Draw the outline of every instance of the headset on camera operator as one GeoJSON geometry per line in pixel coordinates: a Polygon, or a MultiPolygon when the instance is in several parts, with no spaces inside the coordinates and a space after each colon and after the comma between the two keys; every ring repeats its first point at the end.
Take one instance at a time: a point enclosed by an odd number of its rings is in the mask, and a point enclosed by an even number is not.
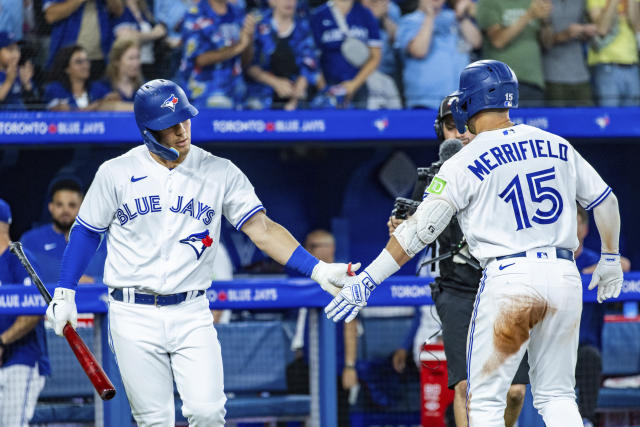
{"type": "MultiPolygon", "coordinates": [[[[475,299],[482,273],[479,264],[470,254],[460,227],[454,216],[452,221],[437,239],[438,257],[433,246],[432,253],[433,257],[422,264],[418,269],[419,274],[423,265],[438,263],[439,273],[432,285],[432,297],[439,317],[442,323],[442,334],[447,362],[449,388],[456,390],[453,405],[455,422],[458,427],[467,426],[466,409],[466,338],[475,299]]],[[[397,198],[388,225],[390,235],[400,223],[414,213],[423,198],[424,190],[437,173],[443,163],[458,152],[476,136],[467,131],[463,135],[457,131],[450,108],[451,96],[447,96],[441,103],[434,125],[435,131],[440,141],[439,160],[428,167],[418,169],[418,179],[411,199],[397,198]]],[[[525,386],[528,382],[528,365],[525,358],[519,368],[508,394],[505,415],[505,426],[513,426],[517,420],[524,400],[525,386]]],[[[404,348],[396,350],[393,357],[393,364],[396,371],[403,371],[406,364],[407,350],[404,348]]],[[[405,345],[412,343],[420,319],[416,319],[405,345]]]]}

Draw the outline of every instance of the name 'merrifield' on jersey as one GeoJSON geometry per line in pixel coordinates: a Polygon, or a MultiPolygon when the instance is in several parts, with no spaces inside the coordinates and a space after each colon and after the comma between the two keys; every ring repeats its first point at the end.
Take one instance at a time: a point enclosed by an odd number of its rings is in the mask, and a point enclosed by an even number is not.
{"type": "MultiPolygon", "coordinates": [[[[162,212],[161,200],[159,195],[150,195],[136,198],[132,201],[123,203],[121,207],[117,209],[116,216],[122,227],[128,222],[132,221],[139,217],[152,213],[162,212]]],[[[215,211],[212,207],[193,198],[184,203],[185,197],[181,195],[169,206],[169,211],[178,214],[187,215],[197,220],[201,220],[206,225],[211,224],[215,211]]]]}
{"type": "Polygon", "coordinates": [[[504,164],[522,161],[533,158],[554,158],[566,162],[568,159],[567,155],[568,149],[567,145],[554,141],[539,139],[529,139],[515,142],[498,145],[479,155],[467,168],[481,181],[495,169],[504,164]]]}

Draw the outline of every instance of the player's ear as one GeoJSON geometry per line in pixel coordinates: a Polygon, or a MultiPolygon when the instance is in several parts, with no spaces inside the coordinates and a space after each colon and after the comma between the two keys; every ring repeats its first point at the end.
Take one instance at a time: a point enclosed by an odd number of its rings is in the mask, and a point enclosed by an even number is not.
{"type": "Polygon", "coordinates": [[[50,201],[48,204],[48,209],[50,214],[53,214],[53,201],[50,201]]]}

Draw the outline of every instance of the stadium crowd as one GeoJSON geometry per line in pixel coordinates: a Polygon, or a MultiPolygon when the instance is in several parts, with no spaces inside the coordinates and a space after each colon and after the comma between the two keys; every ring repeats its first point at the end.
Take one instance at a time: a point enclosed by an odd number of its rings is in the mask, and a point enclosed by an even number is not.
{"type": "Polygon", "coordinates": [[[636,0],[337,0],[325,2],[313,0],[0,0],[0,110],[45,109],[56,111],[132,111],[132,96],[143,81],[160,77],[174,79],[188,89],[189,98],[199,108],[253,109],[348,108],[437,108],[441,99],[456,89],[459,72],[472,60],[491,57],[508,63],[520,78],[520,106],[623,106],[640,104],[640,75],[638,65],[638,40],[640,36],[640,3],[636,0]]]}

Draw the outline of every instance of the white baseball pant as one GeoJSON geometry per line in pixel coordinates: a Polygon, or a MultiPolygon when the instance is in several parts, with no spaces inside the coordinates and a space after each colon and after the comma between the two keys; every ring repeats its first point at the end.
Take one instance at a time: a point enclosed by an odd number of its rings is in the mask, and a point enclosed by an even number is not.
{"type": "Polygon", "coordinates": [[[17,364],[0,368],[0,427],[27,427],[31,418],[33,417],[38,397],[45,383],[45,377],[40,375],[38,366],[30,366],[17,364]]]}

